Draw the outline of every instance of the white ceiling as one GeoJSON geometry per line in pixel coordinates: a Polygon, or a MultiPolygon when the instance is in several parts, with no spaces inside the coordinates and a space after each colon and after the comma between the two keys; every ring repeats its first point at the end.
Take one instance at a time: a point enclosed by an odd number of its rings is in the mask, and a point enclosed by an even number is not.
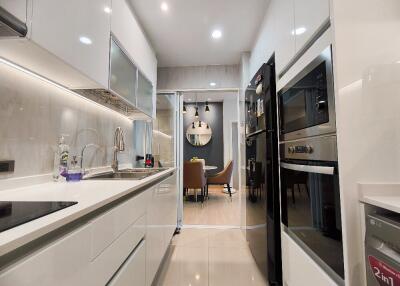
{"type": "Polygon", "coordinates": [[[255,39],[266,10],[269,0],[129,0],[144,30],[151,42],[157,55],[159,67],[176,66],[230,65],[239,63],[241,52],[250,51],[255,39]],[[221,29],[222,37],[216,40],[211,37],[213,29],[221,29]],[[162,2],[166,2],[169,8],[167,12],[163,12],[160,8],[162,2]]]}

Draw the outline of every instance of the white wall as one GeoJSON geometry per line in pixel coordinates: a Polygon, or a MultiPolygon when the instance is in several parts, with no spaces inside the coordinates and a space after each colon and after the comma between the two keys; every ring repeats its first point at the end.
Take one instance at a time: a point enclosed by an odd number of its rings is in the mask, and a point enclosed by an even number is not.
{"type": "Polygon", "coordinates": [[[334,60],[334,66],[336,90],[336,103],[340,184],[343,192],[344,229],[347,247],[348,265],[346,274],[348,278],[347,285],[364,285],[363,274],[362,247],[363,238],[361,234],[357,182],[378,183],[388,182],[395,183],[400,181],[400,111],[400,48],[400,39],[399,35],[400,25],[400,2],[396,0],[377,1],[371,0],[353,0],[351,1],[331,1],[331,9],[334,19],[334,35],[335,39],[334,60]]]}
{"type": "Polygon", "coordinates": [[[132,141],[132,121],[121,115],[55,86],[2,63],[0,67],[0,159],[6,159],[15,160],[15,172],[10,175],[1,175],[0,178],[19,177],[51,173],[53,169],[54,151],[58,143],[58,137],[62,134],[67,134],[66,143],[70,145],[70,155],[80,155],[81,148],[86,144],[95,143],[102,147],[98,150],[88,147],[84,162],[85,167],[111,166],[114,131],[116,127],[121,126],[125,133],[126,150],[119,158],[121,164],[131,163],[132,141]]]}
{"type": "Polygon", "coordinates": [[[237,65],[230,65],[228,66],[220,65],[214,66],[183,67],[167,67],[158,69],[158,90],[174,90],[197,89],[224,88],[239,88],[240,81],[239,76],[239,70],[237,65]],[[214,87],[209,86],[212,81],[218,84],[214,87]]]}

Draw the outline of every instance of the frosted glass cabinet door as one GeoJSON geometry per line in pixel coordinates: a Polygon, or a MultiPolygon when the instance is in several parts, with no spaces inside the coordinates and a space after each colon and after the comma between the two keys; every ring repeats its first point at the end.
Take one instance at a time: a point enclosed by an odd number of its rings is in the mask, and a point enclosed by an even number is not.
{"type": "Polygon", "coordinates": [[[110,68],[110,89],[114,92],[127,100],[131,103],[136,106],[136,85],[137,69],[128,57],[112,38],[111,43],[111,48],[110,57],[111,61],[110,68]]]}
{"type": "Polygon", "coordinates": [[[138,80],[137,101],[137,107],[148,115],[151,116],[153,115],[153,87],[151,82],[140,72],[138,74],[138,80]]]}

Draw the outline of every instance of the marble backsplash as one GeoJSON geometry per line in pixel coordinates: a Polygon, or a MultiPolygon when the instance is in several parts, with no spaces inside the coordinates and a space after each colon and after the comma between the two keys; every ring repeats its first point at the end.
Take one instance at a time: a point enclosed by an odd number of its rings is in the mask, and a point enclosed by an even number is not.
{"type": "Polygon", "coordinates": [[[113,154],[113,139],[115,129],[119,126],[124,130],[126,151],[118,155],[120,164],[132,164],[133,148],[132,142],[133,136],[132,121],[115,112],[98,105],[72,93],[0,62],[0,160],[15,160],[15,170],[14,174],[0,175],[0,178],[21,177],[51,173],[53,169],[54,153],[60,135],[65,135],[66,142],[70,147],[70,155],[80,155],[82,147],[86,144],[91,143],[98,144],[99,148],[88,147],[85,152],[84,161],[84,168],[110,166],[113,154]]]}

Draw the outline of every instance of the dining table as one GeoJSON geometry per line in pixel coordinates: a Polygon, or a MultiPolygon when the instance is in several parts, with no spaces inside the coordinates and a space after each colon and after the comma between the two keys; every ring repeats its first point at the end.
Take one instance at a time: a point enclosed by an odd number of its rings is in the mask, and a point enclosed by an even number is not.
{"type": "Polygon", "coordinates": [[[216,170],[218,167],[216,166],[208,165],[204,165],[203,169],[206,171],[216,170]]]}

